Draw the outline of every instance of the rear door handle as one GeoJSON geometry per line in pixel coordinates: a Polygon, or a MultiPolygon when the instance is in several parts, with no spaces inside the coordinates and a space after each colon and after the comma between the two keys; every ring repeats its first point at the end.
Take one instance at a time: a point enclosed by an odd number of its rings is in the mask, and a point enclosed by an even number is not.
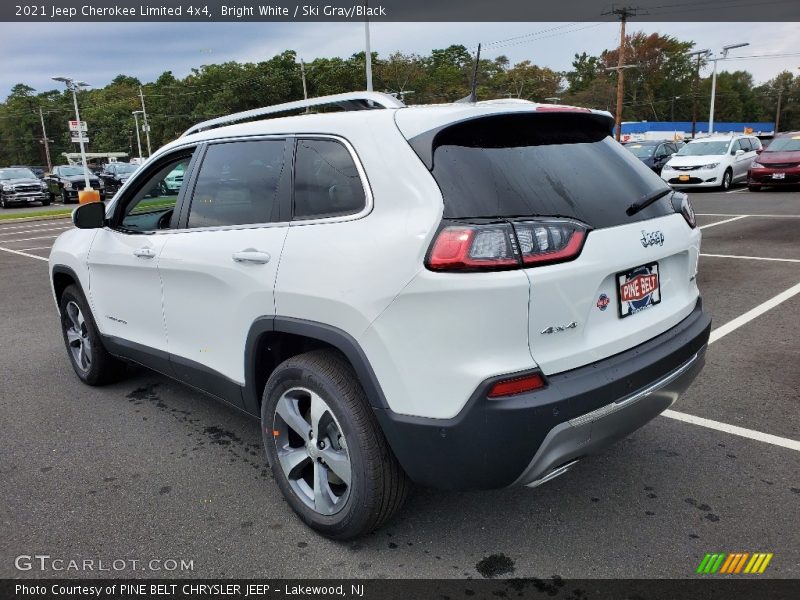
{"type": "Polygon", "coordinates": [[[242,263],[248,263],[263,264],[268,263],[271,257],[268,253],[259,251],[252,249],[247,249],[242,251],[233,253],[232,258],[235,262],[242,263]]]}
{"type": "Polygon", "coordinates": [[[147,247],[142,247],[144,248],[139,248],[133,251],[134,256],[141,258],[154,258],[156,254],[152,249],[147,247]]]}

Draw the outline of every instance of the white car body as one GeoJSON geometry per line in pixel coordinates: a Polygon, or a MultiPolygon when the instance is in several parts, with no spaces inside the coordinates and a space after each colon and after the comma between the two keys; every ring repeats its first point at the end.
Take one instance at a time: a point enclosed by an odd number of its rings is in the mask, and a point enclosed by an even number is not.
{"type": "MultiPolygon", "coordinates": [[[[654,339],[668,341],[700,308],[696,277],[701,235],[681,212],[666,207],[669,198],[660,200],[658,216],[590,230],[580,255],[564,263],[486,272],[437,272],[426,267],[426,259],[442,225],[445,201],[440,186],[409,140],[469,119],[535,114],[540,105],[497,102],[302,115],[228,125],[186,135],[162,148],[123,185],[105,212],[112,223],[118,205],[149,177],[159,160],[177,150],[222,141],[262,139],[333,139],[346,146],[364,187],[365,204],[357,213],[323,218],[193,228],[184,226],[133,234],[111,226],[67,231],[56,240],[49,259],[56,303],[67,277],[84,290],[100,333],[116,354],[162,371],[253,413],[264,380],[251,366],[251,350],[259,335],[280,332],[298,336],[316,326],[315,339],[338,348],[353,363],[392,448],[411,477],[429,484],[437,476],[421,472],[396,423],[425,429],[416,439],[434,461],[440,431],[457,423],[489,383],[513,374],[538,372],[545,380],[573,385],[579,371],[623,355],[636,361],[654,339]],[[618,273],[657,262],[661,302],[624,319],[617,314],[618,273]],[[241,262],[236,255],[257,252],[261,262],[241,262]],[[428,431],[436,432],[428,443],[421,441],[428,431]]],[[[669,370],[620,381],[611,400],[577,423],[545,429],[548,439],[574,433],[621,407],[615,401],[666,390],[649,419],[672,403],[702,365],[703,334],[694,334],[692,355],[669,370]],[[669,387],[681,376],[681,387],[669,387]]],[[[569,448],[542,459],[524,455],[520,464],[532,464],[495,482],[487,465],[464,488],[539,482],[584,451],[569,448]]],[[[620,148],[620,159],[655,188],[663,184],[639,160],[620,148]]],[[[582,111],[608,126],[607,113],[582,111]]],[[[183,181],[193,180],[199,167],[189,166],[183,181]]],[[[540,113],[546,116],[560,109],[548,104],[540,113]]],[[[461,487],[459,482],[441,482],[442,487],[461,487]]]]}
{"type": "Polygon", "coordinates": [[[746,181],[749,167],[761,148],[761,142],[757,137],[749,135],[737,135],[733,136],[714,136],[693,140],[688,143],[666,163],[660,176],[676,189],[728,187],[733,183],[746,181]],[[691,154],[701,149],[712,148],[716,150],[701,154],[691,154]],[[726,172],[730,174],[730,181],[725,185],[726,172]],[[681,178],[689,178],[685,182],[681,178]]]}

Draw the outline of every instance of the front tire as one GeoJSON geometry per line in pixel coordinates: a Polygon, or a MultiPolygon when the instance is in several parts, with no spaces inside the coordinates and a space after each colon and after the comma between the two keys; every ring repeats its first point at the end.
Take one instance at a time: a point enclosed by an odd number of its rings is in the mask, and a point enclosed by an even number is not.
{"type": "Polygon", "coordinates": [[[731,169],[726,169],[723,175],[721,186],[722,191],[726,191],[731,188],[733,175],[731,169]]]}
{"type": "Polygon", "coordinates": [[[93,386],[103,385],[117,381],[125,374],[126,364],[109,354],[104,347],[87,302],[77,285],[70,285],[63,292],[60,302],[62,332],[68,356],[75,372],[84,383],[93,386]]]}
{"type": "Polygon", "coordinates": [[[266,453],[277,483],[291,507],[306,524],[327,537],[343,540],[356,538],[382,526],[401,508],[411,484],[387,444],[354,370],[341,355],[332,350],[318,350],[290,358],[278,366],[270,377],[264,390],[261,414],[262,432],[266,453]]]}

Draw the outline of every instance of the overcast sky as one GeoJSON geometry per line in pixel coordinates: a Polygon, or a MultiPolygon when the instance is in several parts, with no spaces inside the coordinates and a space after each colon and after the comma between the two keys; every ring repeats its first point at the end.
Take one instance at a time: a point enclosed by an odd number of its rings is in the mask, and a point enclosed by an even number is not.
{"type": "MultiPolygon", "coordinates": [[[[5,98],[13,85],[22,82],[42,91],[58,87],[49,78],[54,75],[68,75],[101,87],[120,73],[137,77],[144,82],[153,81],[162,71],[171,70],[177,78],[185,76],[193,66],[230,61],[255,62],[269,58],[286,49],[295,49],[306,61],[317,57],[348,56],[363,49],[365,27],[360,23],[187,23],[0,23],[0,97],[5,98]]],[[[384,56],[394,51],[425,54],[432,49],[460,43],[472,49],[481,41],[485,47],[483,56],[489,59],[504,53],[513,62],[526,60],[557,70],[569,69],[574,53],[597,54],[618,44],[618,23],[372,23],[372,50],[384,56]],[[494,44],[518,36],[526,36],[494,44]]],[[[731,56],[791,53],[795,56],[729,61],[719,65],[724,70],[745,69],[753,73],[757,83],[768,80],[784,69],[800,75],[800,23],[646,23],[630,22],[628,31],[658,32],[697,42],[696,48],[718,49],[727,44],[749,41],[750,46],[732,51],[731,56]]]]}

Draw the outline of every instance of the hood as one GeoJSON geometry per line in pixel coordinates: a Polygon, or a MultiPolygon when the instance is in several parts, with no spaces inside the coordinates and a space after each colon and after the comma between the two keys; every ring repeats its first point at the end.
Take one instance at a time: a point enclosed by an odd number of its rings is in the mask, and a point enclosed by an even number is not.
{"type": "MultiPolygon", "coordinates": [[[[60,179],[73,183],[78,182],[84,182],[84,175],[73,175],[71,176],[60,176],[60,179]]],[[[97,182],[98,178],[96,174],[91,174],[89,178],[90,181],[97,182]]]]}
{"type": "Polygon", "coordinates": [[[800,163],[800,151],[782,151],[770,152],[766,150],[757,156],[756,161],[762,164],[789,163],[800,163]]]}
{"type": "Polygon", "coordinates": [[[721,154],[719,155],[684,156],[673,155],[671,159],[667,162],[671,166],[701,166],[717,162],[721,162],[726,156],[726,154],[721,154]]]}
{"type": "Polygon", "coordinates": [[[41,181],[37,178],[17,178],[15,179],[0,180],[0,184],[5,185],[17,185],[24,184],[28,185],[30,184],[41,185],[41,181]]]}

